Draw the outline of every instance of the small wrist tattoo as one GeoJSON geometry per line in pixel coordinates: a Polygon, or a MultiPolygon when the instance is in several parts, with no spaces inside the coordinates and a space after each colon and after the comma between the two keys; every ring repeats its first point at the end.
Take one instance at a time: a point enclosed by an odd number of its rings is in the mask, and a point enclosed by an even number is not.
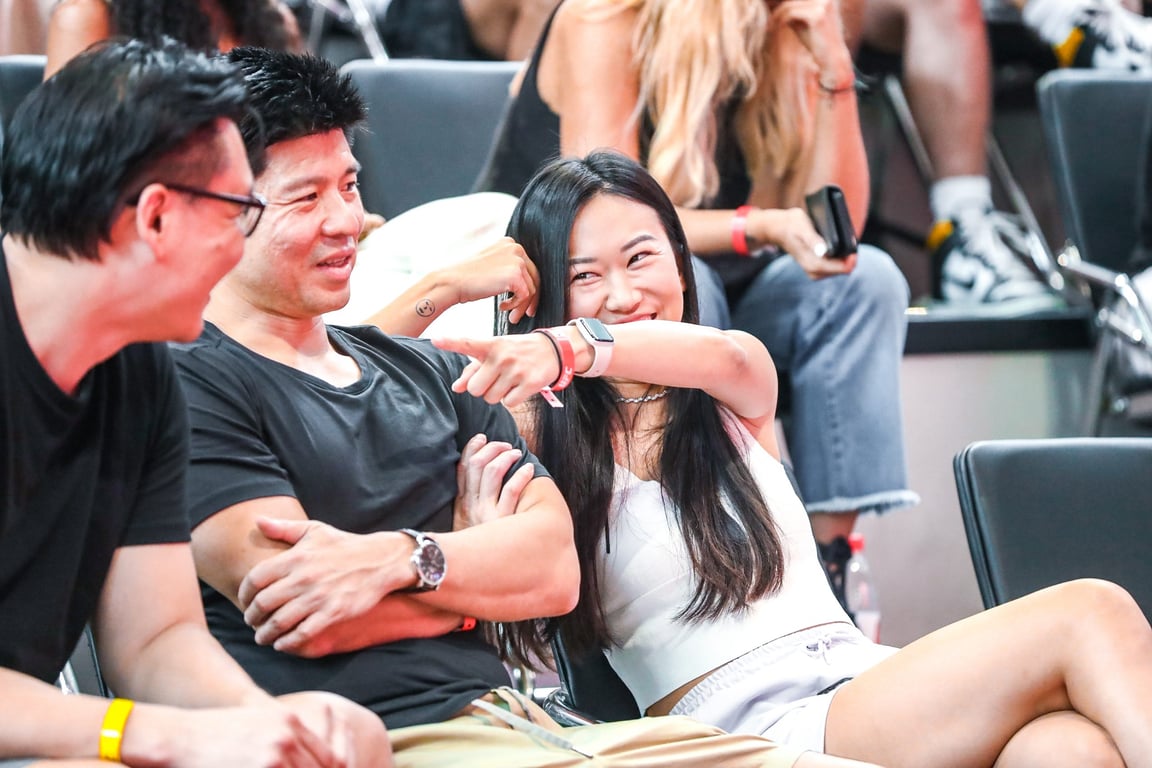
{"type": "Polygon", "coordinates": [[[418,315],[422,317],[427,317],[435,314],[436,308],[434,303],[429,299],[423,299],[415,305],[415,310],[418,315]]]}

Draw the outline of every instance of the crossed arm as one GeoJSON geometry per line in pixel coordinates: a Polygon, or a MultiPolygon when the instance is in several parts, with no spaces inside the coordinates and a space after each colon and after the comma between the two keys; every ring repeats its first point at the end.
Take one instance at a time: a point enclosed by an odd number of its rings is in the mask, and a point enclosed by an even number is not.
{"type": "MultiPolygon", "coordinates": [[[[567,613],[578,596],[579,575],[568,508],[550,478],[533,478],[527,467],[510,478],[502,498],[509,508],[495,515],[474,514],[469,525],[461,526],[464,514],[458,507],[456,531],[432,534],[445,553],[448,569],[443,585],[435,592],[404,592],[418,581],[410,559],[415,543],[407,534],[391,531],[355,535],[311,519],[295,498],[283,496],[247,501],[220,511],[193,531],[193,547],[201,578],[236,604],[255,631],[257,642],[302,656],[321,656],[409,638],[442,635],[459,627],[464,616],[494,621],[511,621],[567,613]]],[[[496,464],[479,453],[477,473],[488,467],[488,488],[518,456],[496,464]]],[[[508,444],[492,443],[493,450],[508,444]]]]}

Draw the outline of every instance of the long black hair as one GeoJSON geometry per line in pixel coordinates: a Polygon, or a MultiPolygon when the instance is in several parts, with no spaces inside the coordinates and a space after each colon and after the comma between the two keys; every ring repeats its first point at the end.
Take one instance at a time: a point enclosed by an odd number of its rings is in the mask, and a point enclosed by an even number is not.
{"type": "MultiPolygon", "coordinates": [[[[112,0],[113,29],[119,35],[155,42],[164,36],[174,38],[195,49],[208,51],[218,48],[218,39],[211,27],[210,18],[202,11],[199,0],[112,0]]],[[[291,49],[295,43],[286,25],[280,8],[271,0],[216,0],[220,8],[232,24],[235,36],[242,44],[281,50],[291,49]]]]}
{"type": "MultiPolygon", "coordinates": [[[[698,580],[694,594],[679,616],[684,621],[708,620],[739,609],[779,588],[783,577],[782,545],[769,509],[725,423],[717,401],[699,389],[676,388],[668,394],[658,477],[668,500],[678,512],[679,524],[698,580]]],[[[568,616],[530,625],[535,632],[525,632],[520,625],[507,633],[513,659],[526,652],[540,653],[558,631],[574,655],[613,643],[605,621],[597,562],[597,548],[611,545],[606,540],[614,477],[613,432],[627,426],[614,387],[602,378],[579,378],[559,395],[566,407],[556,410],[534,397],[530,415],[536,454],[550,470],[572,511],[582,579],[579,604],[568,616]]],[[[644,204],[656,213],[672,245],[684,283],[684,322],[698,323],[698,306],[687,239],[674,207],[662,188],[639,164],[619,153],[598,150],[584,158],[557,160],[540,170],[527,186],[512,215],[507,233],[523,246],[540,273],[538,313],[511,326],[506,315],[497,318],[498,333],[524,333],[536,328],[564,325],[569,315],[569,242],[576,216],[594,196],[614,195],[644,204]]]]}

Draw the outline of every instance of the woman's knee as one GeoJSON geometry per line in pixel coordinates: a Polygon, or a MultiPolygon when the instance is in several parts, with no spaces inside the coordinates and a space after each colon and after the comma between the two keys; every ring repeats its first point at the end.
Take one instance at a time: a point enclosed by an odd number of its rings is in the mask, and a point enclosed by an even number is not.
{"type": "Polygon", "coordinates": [[[1083,578],[1068,581],[1045,590],[1052,602],[1052,614],[1067,618],[1070,625],[1069,631],[1088,631],[1094,641],[1099,636],[1110,638],[1143,636],[1152,642],[1152,634],[1142,610],[1127,590],[1118,584],[1098,578],[1083,578]]]}
{"type": "Polygon", "coordinates": [[[851,283],[850,292],[856,302],[865,303],[874,310],[902,315],[908,306],[910,295],[907,280],[895,263],[887,253],[873,246],[861,245],[858,252],[856,267],[849,276],[851,283]]]}

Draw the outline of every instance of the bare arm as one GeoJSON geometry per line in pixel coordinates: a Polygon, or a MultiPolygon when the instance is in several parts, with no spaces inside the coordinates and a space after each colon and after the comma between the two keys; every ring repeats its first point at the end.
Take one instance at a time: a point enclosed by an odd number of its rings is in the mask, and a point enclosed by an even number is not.
{"type": "MultiPolygon", "coordinates": [[[[114,556],[94,622],[103,667],[112,687],[121,696],[142,700],[132,709],[121,747],[122,760],[126,765],[195,766],[274,763],[302,768],[336,764],[390,766],[386,734],[378,719],[343,699],[322,694],[298,694],[293,701],[279,701],[260,690],[210,636],[205,625],[187,544],[170,544],[120,548],[114,556]]],[[[66,759],[96,759],[99,732],[109,701],[87,696],[64,696],[53,687],[13,671],[0,669],[0,756],[39,756],[66,759]]]]}
{"type": "MultiPolygon", "coordinates": [[[[704,390],[738,415],[774,456],[780,454],[772,433],[777,395],[777,378],[771,358],[759,340],[741,331],[725,331],[684,323],[655,320],[607,326],[615,339],[611,362],[602,376],[674,387],[690,387],[704,390]]],[[[474,357],[453,387],[492,402],[502,401],[512,407],[528,399],[557,377],[557,360],[550,342],[541,334],[525,334],[484,339],[434,339],[436,346],[474,357]]],[[[554,329],[569,336],[575,353],[575,371],[588,370],[593,360],[592,348],[572,326],[554,329]]]]}
{"type": "MultiPolygon", "coordinates": [[[[253,568],[276,555],[293,549],[289,543],[265,536],[264,529],[289,537],[285,526],[275,527],[275,521],[310,523],[298,501],[291,497],[268,497],[245,502],[223,510],[200,524],[193,532],[193,548],[200,577],[244,611],[249,603],[241,600],[240,591],[246,577],[253,568]]],[[[334,617],[331,626],[293,644],[288,640],[281,642],[277,648],[309,656],[318,656],[401,639],[442,635],[459,626],[463,616],[425,605],[406,595],[391,595],[375,601],[366,598],[364,604],[344,607],[345,613],[359,613],[352,618],[334,617]]],[[[411,539],[403,534],[378,534],[375,541],[370,537],[344,533],[320,524],[314,524],[309,545],[324,546],[337,557],[359,544],[368,552],[363,577],[373,579],[382,565],[371,559],[373,546],[402,545],[407,541],[407,552],[412,551],[411,539]]],[[[258,642],[272,642],[278,639],[279,619],[254,626],[258,642]]],[[[297,541],[309,532],[294,530],[297,541]]],[[[350,559],[343,566],[351,569],[350,559]]]]}
{"type": "Polygon", "coordinates": [[[62,0],[53,7],[50,15],[47,37],[47,57],[44,75],[46,80],[69,60],[96,42],[113,37],[112,21],[108,4],[102,0],[62,0]]]}
{"type": "Polygon", "coordinates": [[[484,249],[473,258],[427,274],[366,321],[393,335],[419,336],[430,324],[451,307],[463,303],[507,293],[512,295],[500,301],[499,310],[511,312],[511,322],[517,322],[526,314],[530,316],[535,314],[539,278],[535,265],[528,259],[522,247],[506,236],[484,249]]]}
{"type": "Polygon", "coordinates": [[[567,613],[576,599],[579,579],[568,509],[551,479],[538,478],[528,483],[515,506],[515,514],[464,530],[432,534],[445,553],[449,568],[445,581],[436,592],[395,594],[417,583],[410,559],[414,544],[409,535],[392,531],[363,535],[351,534],[308,519],[296,501],[285,497],[248,502],[225,509],[196,528],[193,537],[203,578],[245,610],[245,618],[257,631],[257,642],[274,644],[278,649],[314,655],[335,649],[348,650],[407,637],[439,635],[456,628],[465,615],[499,622],[567,613]],[[516,568],[499,568],[493,564],[514,562],[516,568]]]}
{"type": "Polygon", "coordinates": [[[776,23],[791,26],[811,54],[818,70],[810,91],[813,99],[814,128],[812,161],[808,173],[798,178],[799,188],[788,190],[787,205],[800,205],[803,195],[828,184],[839,185],[844,191],[857,236],[862,232],[869,206],[869,175],[854,86],[855,74],[836,0],[789,0],[777,7],[773,14],[776,23]]]}
{"type": "MultiPolygon", "coordinates": [[[[560,149],[562,155],[583,155],[598,148],[613,148],[639,161],[638,99],[640,90],[639,71],[634,61],[632,43],[637,14],[634,8],[607,13],[586,8],[587,2],[570,2],[560,8],[540,63],[539,90],[542,98],[560,117],[560,149]]],[[[816,258],[816,248],[822,241],[804,212],[799,209],[757,208],[749,214],[747,232],[754,245],[776,245],[795,256],[814,278],[851,271],[855,260],[839,261],[816,258]]],[[[693,252],[702,256],[731,252],[733,210],[698,210],[681,207],[677,209],[693,252]]]]}

